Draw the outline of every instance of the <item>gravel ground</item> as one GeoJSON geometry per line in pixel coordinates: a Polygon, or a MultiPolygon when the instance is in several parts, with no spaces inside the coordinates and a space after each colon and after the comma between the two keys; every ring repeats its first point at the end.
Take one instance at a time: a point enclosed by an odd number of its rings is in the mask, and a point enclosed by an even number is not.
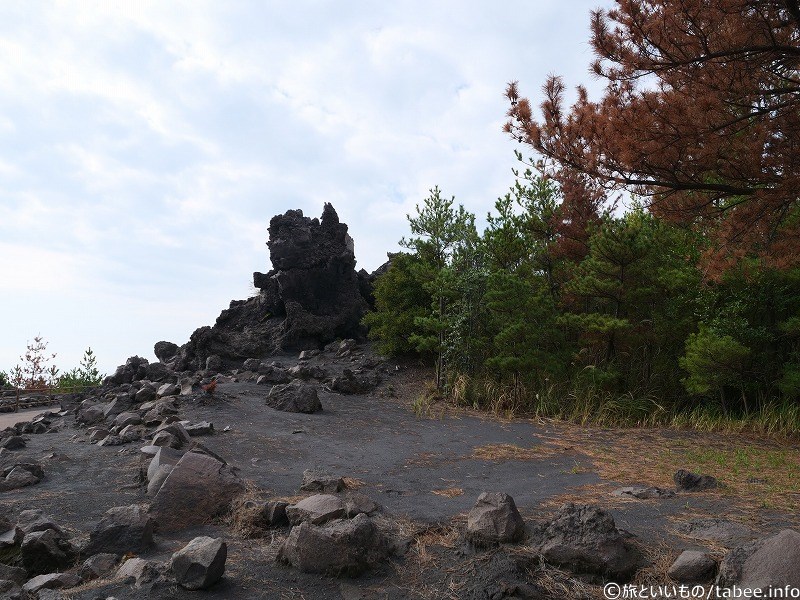
{"type": "MultiPolygon", "coordinates": [[[[416,532],[414,551],[369,575],[350,581],[303,574],[274,562],[277,547],[288,531],[277,530],[268,538],[245,539],[221,522],[158,539],[156,548],[144,557],[163,560],[197,534],[222,535],[230,544],[225,580],[202,595],[212,598],[487,598],[487,586],[509,565],[507,555],[475,554],[463,545],[458,534],[465,515],[483,490],[510,493],[525,518],[533,521],[552,511],[554,500],[614,486],[648,482],[604,482],[578,447],[552,444],[556,430],[527,420],[504,421],[466,411],[446,410],[440,416],[420,418],[411,410],[411,400],[419,394],[426,372],[411,368],[390,371],[387,381],[369,395],[342,395],[319,387],[323,411],[312,415],[283,413],[264,406],[268,387],[244,383],[221,383],[213,397],[200,396],[183,398],[180,417],[192,421],[208,420],[214,424],[216,434],[197,439],[224,459],[266,497],[296,497],[304,470],[312,468],[351,478],[351,484],[386,508],[386,513],[416,532]],[[431,539],[426,549],[420,541],[431,539]]],[[[81,540],[109,507],[148,502],[139,471],[147,464],[136,443],[114,448],[89,445],[85,431],[76,427],[70,415],[59,432],[29,436],[26,449],[0,454],[0,465],[41,460],[47,475],[40,484],[2,494],[2,511],[11,516],[27,508],[41,508],[81,540]]],[[[697,495],[667,499],[615,503],[608,493],[591,501],[610,508],[620,526],[638,537],[645,545],[675,551],[698,546],[672,534],[672,524],[701,512],[716,514],[722,512],[719,499],[697,495]]],[[[119,583],[99,582],[69,593],[73,598],[176,598],[197,596],[165,584],[139,591],[119,583]]],[[[43,411],[35,410],[26,415],[0,415],[0,428],[10,419],[26,420],[43,411]]],[[[320,358],[315,363],[334,370],[347,365],[320,358]]]]}

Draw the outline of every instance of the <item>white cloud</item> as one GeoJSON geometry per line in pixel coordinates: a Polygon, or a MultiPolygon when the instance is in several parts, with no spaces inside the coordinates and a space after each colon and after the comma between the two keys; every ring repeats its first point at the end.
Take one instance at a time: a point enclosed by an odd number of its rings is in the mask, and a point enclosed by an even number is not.
{"type": "Polygon", "coordinates": [[[507,4],[411,1],[402,3],[254,2],[217,3],[204,0],[109,2],[87,1],[0,4],[0,256],[0,288],[14,299],[0,324],[5,334],[0,346],[0,370],[36,332],[51,333],[62,355],[78,359],[87,345],[118,362],[133,353],[147,354],[158,338],[184,342],[193,328],[210,323],[230,298],[246,296],[251,271],[269,269],[265,232],[271,216],[295,208],[319,216],[323,202],[332,201],[355,239],[358,265],[374,270],[406,232],[406,217],[436,184],[482,218],[511,183],[514,145],[501,131],[506,105],[501,93],[508,80],[521,79],[523,90],[535,95],[548,72],[565,73],[569,85],[587,81],[589,8],[611,0],[576,0],[566,15],[563,2],[543,0],[507,4]]]}

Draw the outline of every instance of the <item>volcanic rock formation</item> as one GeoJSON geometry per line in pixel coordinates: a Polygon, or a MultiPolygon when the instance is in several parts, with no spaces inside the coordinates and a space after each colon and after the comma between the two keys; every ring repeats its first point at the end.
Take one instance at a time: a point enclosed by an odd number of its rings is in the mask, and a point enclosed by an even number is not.
{"type": "Polygon", "coordinates": [[[305,217],[301,210],[291,210],[270,220],[268,244],[273,269],[266,273],[254,272],[253,279],[259,294],[246,300],[232,301],[229,308],[222,311],[214,326],[198,328],[191,336],[189,342],[176,353],[175,366],[179,369],[204,367],[209,356],[216,356],[226,363],[241,363],[244,359],[267,356],[276,352],[319,348],[338,338],[360,338],[365,334],[360,322],[369,305],[372,291],[372,277],[365,271],[356,272],[353,240],[331,204],[325,204],[321,219],[305,217]]]}

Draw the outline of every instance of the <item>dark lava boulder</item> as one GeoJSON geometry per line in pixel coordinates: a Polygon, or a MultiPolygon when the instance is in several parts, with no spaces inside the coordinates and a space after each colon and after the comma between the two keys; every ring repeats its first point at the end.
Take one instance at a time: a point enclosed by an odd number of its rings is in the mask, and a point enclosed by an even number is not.
{"type": "Polygon", "coordinates": [[[299,380],[295,380],[290,383],[273,386],[266,399],[266,404],[273,409],[288,412],[304,413],[309,414],[321,411],[322,407],[316,389],[313,385],[306,384],[299,380]]]}
{"type": "Polygon", "coordinates": [[[301,210],[291,210],[270,220],[268,245],[274,269],[266,273],[254,273],[254,285],[260,292],[250,299],[231,302],[230,306],[220,314],[214,326],[197,328],[180,352],[185,365],[200,368],[208,356],[217,355],[229,365],[240,365],[245,358],[266,356],[281,350],[299,350],[317,348],[338,338],[363,337],[364,331],[360,322],[369,305],[365,295],[371,294],[369,278],[356,272],[353,239],[349,236],[347,225],[340,222],[336,210],[326,203],[321,219],[305,217],[301,210]]]}
{"type": "Polygon", "coordinates": [[[616,526],[612,515],[606,511],[596,507],[569,503],[561,507],[554,520],[537,528],[532,535],[532,548],[549,563],[566,569],[576,574],[597,575],[616,581],[628,581],[640,567],[644,567],[645,559],[639,551],[616,526]]]}
{"type": "Polygon", "coordinates": [[[278,560],[290,564],[302,572],[335,575],[356,576],[371,567],[384,561],[389,553],[387,540],[371,519],[363,513],[350,520],[337,520],[322,526],[318,526],[306,521],[292,528],[290,534],[279,550],[278,560]]]}
{"type": "Polygon", "coordinates": [[[504,493],[496,493],[484,492],[479,497],[476,503],[469,513],[467,523],[467,534],[469,538],[479,545],[489,545],[493,544],[519,541],[524,537],[525,531],[524,523],[512,497],[504,493]]]}
{"type": "Polygon", "coordinates": [[[140,553],[150,548],[153,544],[154,521],[140,506],[136,505],[111,507],[90,533],[90,540],[83,550],[84,555],[89,556],[100,553],[107,553],[124,554],[128,552],[140,553]]]}

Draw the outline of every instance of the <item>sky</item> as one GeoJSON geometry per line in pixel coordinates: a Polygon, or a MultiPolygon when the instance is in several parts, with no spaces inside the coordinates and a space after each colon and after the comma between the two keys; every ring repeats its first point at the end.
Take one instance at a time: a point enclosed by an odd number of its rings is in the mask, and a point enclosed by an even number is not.
{"type": "Polygon", "coordinates": [[[435,185],[482,220],[513,183],[514,149],[526,151],[501,131],[508,105],[503,93],[507,82],[519,79],[522,92],[538,105],[547,74],[560,74],[570,90],[583,83],[596,98],[604,85],[590,75],[589,17],[591,9],[611,6],[611,0],[404,1],[213,1],[35,2],[0,3],[0,371],[17,364],[29,341],[41,334],[61,371],[75,367],[89,346],[106,373],[134,354],[153,360],[152,345],[161,339],[183,344],[195,328],[211,324],[230,301],[252,295],[252,272],[270,270],[266,231],[271,217],[299,207],[307,216],[320,216],[325,202],[332,203],[354,239],[357,268],[377,269],[407,232],[407,217],[435,185]]]}

